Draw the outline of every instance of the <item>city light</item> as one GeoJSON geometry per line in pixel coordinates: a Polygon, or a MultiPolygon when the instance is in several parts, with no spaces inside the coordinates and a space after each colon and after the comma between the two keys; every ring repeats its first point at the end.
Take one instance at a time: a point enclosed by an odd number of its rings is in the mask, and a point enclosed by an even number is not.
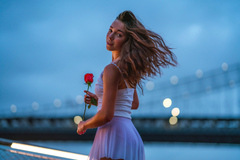
{"type": "Polygon", "coordinates": [[[196,71],[196,77],[198,78],[202,78],[203,76],[203,71],[200,69],[196,71]]]}
{"type": "Polygon", "coordinates": [[[78,116],[75,116],[74,118],[74,122],[75,124],[79,124],[80,121],[82,121],[82,117],[78,116]]]}
{"type": "Polygon", "coordinates": [[[38,110],[39,108],[39,104],[37,102],[33,102],[32,105],[33,110],[38,110]]]}
{"type": "Polygon", "coordinates": [[[175,117],[179,115],[180,113],[180,109],[178,108],[173,108],[171,112],[172,116],[176,116],[175,117]]]}
{"type": "Polygon", "coordinates": [[[27,151],[43,154],[48,155],[59,157],[71,159],[86,160],[87,160],[88,156],[74,153],[64,151],[54,150],[56,149],[51,149],[40,147],[24,144],[16,143],[12,143],[11,146],[11,148],[27,151]]]}
{"type": "Polygon", "coordinates": [[[172,116],[171,118],[170,116],[169,122],[171,125],[175,125],[178,121],[178,118],[174,116],[172,116]]]}
{"type": "Polygon", "coordinates": [[[62,104],[60,99],[55,99],[54,102],[54,106],[56,107],[60,107],[61,105],[62,104]]]}
{"type": "Polygon", "coordinates": [[[11,105],[11,107],[10,108],[13,113],[17,112],[17,108],[16,105],[11,105]]]}
{"type": "Polygon", "coordinates": [[[166,109],[167,108],[171,106],[172,104],[172,100],[170,98],[166,98],[165,100],[164,98],[163,105],[166,109]]]}
{"type": "Polygon", "coordinates": [[[149,90],[149,91],[154,89],[154,82],[150,81],[149,80],[146,84],[146,89],[149,90]]]}
{"type": "Polygon", "coordinates": [[[222,69],[223,71],[227,71],[228,69],[228,64],[227,63],[223,63],[222,65],[222,69]]]}
{"type": "Polygon", "coordinates": [[[174,77],[173,75],[170,79],[171,84],[176,85],[178,82],[178,77],[174,75],[174,77]]]}
{"type": "Polygon", "coordinates": [[[79,104],[82,104],[84,101],[84,97],[80,95],[79,94],[76,98],[76,102],[79,104]]]}

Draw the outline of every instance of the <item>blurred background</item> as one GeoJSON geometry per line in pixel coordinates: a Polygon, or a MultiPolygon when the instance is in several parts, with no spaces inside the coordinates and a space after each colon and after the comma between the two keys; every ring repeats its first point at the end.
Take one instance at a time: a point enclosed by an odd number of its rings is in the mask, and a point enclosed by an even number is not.
{"type": "MultiPolygon", "coordinates": [[[[139,91],[140,106],[138,110],[132,112],[133,122],[141,135],[145,145],[146,159],[212,159],[237,159],[240,155],[240,90],[239,86],[240,78],[240,48],[238,44],[240,40],[240,2],[236,0],[228,1],[220,0],[202,1],[198,0],[170,1],[159,0],[137,1],[107,1],[48,0],[34,1],[0,0],[0,138],[5,138],[22,141],[34,144],[66,150],[87,155],[89,153],[96,130],[89,130],[84,136],[77,136],[76,131],[77,124],[81,119],[84,109],[84,91],[87,87],[84,83],[84,74],[89,73],[94,73],[94,81],[90,91],[94,92],[94,86],[98,77],[106,65],[111,62],[111,52],[106,50],[106,33],[118,14],[125,10],[131,10],[147,28],[161,35],[168,46],[172,48],[177,57],[179,65],[175,68],[171,67],[163,69],[163,75],[144,81],[144,96],[139,91]]],[[[93,106],[86,113],[87,118],[93,116],[98,110],[93,106]]]]}

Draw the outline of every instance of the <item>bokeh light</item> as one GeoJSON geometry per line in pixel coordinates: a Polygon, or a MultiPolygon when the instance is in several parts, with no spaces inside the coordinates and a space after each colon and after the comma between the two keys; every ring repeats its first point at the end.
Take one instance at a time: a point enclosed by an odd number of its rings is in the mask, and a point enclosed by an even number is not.
{"type": "Polygon", "coordinates": [[[203,71],[200,69],[196,71],[196,77],[198,78],[202,78],[203,76],[203,71]]]}
{"type": "Polygon", "coordinates": [[[79,124],[80,121],[82,121],[82,117],[78,116],[75,116],[74,118],[74,122],[75,124],[79,124]]]}
{"type": "Polygon", "coordinates": [[[166,108],[170,107],[172,104],[172,100],[169,98],[167,98],[163,100],[163,106],[166,108]]]}
{"type": "Polygon", "coordinates": [[[222,69],[223,71],[227,71],[228,69],[228,64],[224,62],[222,65],[222,69]]]}
{"type": "Polygon", "coordinates": [[[172,116],[176,116],[175,117],[179,115],[180,113],[180,109],[178,108],[173,108],[171,112],[172,116]]]}
{"type": "Polygon", "coordinates": [[[154,82],[150,81],[149,80],[146,84],[146,89],[149,90],[149,91],[154,89],[154,82]]]}
{"type": "Polygon", "coordinates": [[[173,75],[170,79],[171,84],[176,85],[178,82],[178,77],[174,75],[174,77],[173,75]]]}
{"type": "Polygon", "coordinates": [[[56,107],[60,107],[62,103],[60,99],[55,99],[54,102],[54,106],[56,107]]]}
{"type": "Polygon", "coordinates": [[[84,97],[80,95],[79,94],[76,98],[76,102],[79,104],[82,104],[84,101],[84,97]]]}
{"type": "Polygon", "coordinates": [[[32,105],[33,110],[38,110],[39,108],[39,104],[37,102],[33,102],[32,105]]]}
{"type": "Polygon", "coordinates": [[[17,108],[16,105],[11,105],[10,109],[13,113],[17,112],[17,108]]]}
{"type": "Polygon", "coordinates": [[[178,118],[174,116],[173,116],[169,118],[169,122],[171,125],[175,125],[178,121],[178,118]]]}

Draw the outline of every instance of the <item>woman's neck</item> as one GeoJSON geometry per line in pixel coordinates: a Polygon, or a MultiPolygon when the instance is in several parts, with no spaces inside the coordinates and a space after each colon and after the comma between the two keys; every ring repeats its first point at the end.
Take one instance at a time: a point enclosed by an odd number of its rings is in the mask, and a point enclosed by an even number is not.
{"type": "Polygon", "coordinates": [[[119,59],[120,57],[120,53],[118,52],[113,52],[112,50],[112,61],[115,61],[119,59]]]}

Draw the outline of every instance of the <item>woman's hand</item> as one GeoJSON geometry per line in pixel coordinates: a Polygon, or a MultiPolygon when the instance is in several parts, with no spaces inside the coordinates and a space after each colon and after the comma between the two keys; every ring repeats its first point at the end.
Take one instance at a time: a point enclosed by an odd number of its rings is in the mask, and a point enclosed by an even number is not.
{"type": "Polygon", "coordinates": [[[84,121],[80,121],[79,125],[78,123],[77,133],[80,135],[84,134],[86,132],[86,128],[84,126],[85,121],[84,123],[84,121]]]}
{"type": "Polygon", "coordinates": [[[92,103],[90,104],[93,105],[97,106],[98,104],[98,99],[97,95],[85,90],[83,91],[87,94],[84,96],[84,102],[88,104],[92,103]],[[94,102],[93,98],[94,99],[96,100],[94,104],[94,102]]]}

